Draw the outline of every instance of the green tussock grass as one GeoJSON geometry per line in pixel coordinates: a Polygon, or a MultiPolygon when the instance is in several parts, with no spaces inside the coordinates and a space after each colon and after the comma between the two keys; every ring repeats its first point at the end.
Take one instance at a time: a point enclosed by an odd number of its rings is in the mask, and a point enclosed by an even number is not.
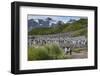
{"type": "Polygon", "coordinates": [[[29,47],[28,50],[28,59],[29,61],[36,60],[49,60],[53,59],[51,60],[56,59],[63,59],[64,57],[64,51],[56,44],[45,44],[47,45],[36,47],[38,48],[33,47],[29,47]]]}

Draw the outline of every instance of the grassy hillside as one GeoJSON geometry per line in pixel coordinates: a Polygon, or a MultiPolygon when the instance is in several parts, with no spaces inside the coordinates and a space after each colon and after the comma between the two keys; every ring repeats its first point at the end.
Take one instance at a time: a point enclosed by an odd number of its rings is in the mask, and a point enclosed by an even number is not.
{"type": "Polygon", "coordinates": [[[83,35],[87,37],[87,28],[85,28],[72,32],[72,36],[75,36],[73,37],[78,36],[83,36],[83,35]]]}
{"type": "Polygon", "coordinates": [[[87,26],[88,22],[87,24],[87,19],[81,19],[72,23],[62,24],[64,25],[58,25],[54,27],[46,28],[36,28],[28,32],[29,35],[42,35],[51,34],[62,33],[69,32],[73,32],[73,36],[75,36],[86,35],[87,37],[87,26]]]}

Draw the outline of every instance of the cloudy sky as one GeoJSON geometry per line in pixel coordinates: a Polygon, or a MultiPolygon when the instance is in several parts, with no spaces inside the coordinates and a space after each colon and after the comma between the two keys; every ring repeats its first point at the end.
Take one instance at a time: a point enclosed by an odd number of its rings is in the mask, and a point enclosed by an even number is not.
{"type": "Polygon", "coordinates": [[[73,16],[54,16],[50,15],[52,16],[42,15],[28,15],[28,20],[31,19],[35,19],[35,20],[39,19],[43,19],[44,20],[49,17],[56,21],[63,21],[65,23],[69,21],[71,19],[80,20],[78,19],[83,18],[85,17],[73,16]]]}

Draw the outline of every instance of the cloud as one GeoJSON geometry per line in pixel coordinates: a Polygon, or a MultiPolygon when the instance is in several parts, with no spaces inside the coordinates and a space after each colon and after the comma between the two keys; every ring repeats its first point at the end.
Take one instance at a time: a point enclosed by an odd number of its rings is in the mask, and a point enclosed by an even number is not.
{"type": "Polygon", "coordinates": [[[34,20],[43,19],[44,20],[49,17],[53,19],[55,22],[59,21],[63,21],[65,23],[69,21],[71,19],[79,20],[81,18],[87,18],[85,17],[73,16],[57,16],[53,15],[55,16],[51,15],[34,15],[30,14],[32,15],[28,15],[28,20],[31,19],[36,19],[34,20]]]}

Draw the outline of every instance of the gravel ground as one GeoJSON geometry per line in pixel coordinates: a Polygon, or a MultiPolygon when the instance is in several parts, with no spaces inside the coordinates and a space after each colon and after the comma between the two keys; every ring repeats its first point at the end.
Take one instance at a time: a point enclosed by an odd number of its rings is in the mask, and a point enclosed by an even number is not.
{"type": "Polygon", "coordinates": [[[88,52],[85,50],[81,51],[80,53],[72,52],[72,55],[68,54],[65,56],[69,59],[79,59],[88,58],[88,52]]]}

